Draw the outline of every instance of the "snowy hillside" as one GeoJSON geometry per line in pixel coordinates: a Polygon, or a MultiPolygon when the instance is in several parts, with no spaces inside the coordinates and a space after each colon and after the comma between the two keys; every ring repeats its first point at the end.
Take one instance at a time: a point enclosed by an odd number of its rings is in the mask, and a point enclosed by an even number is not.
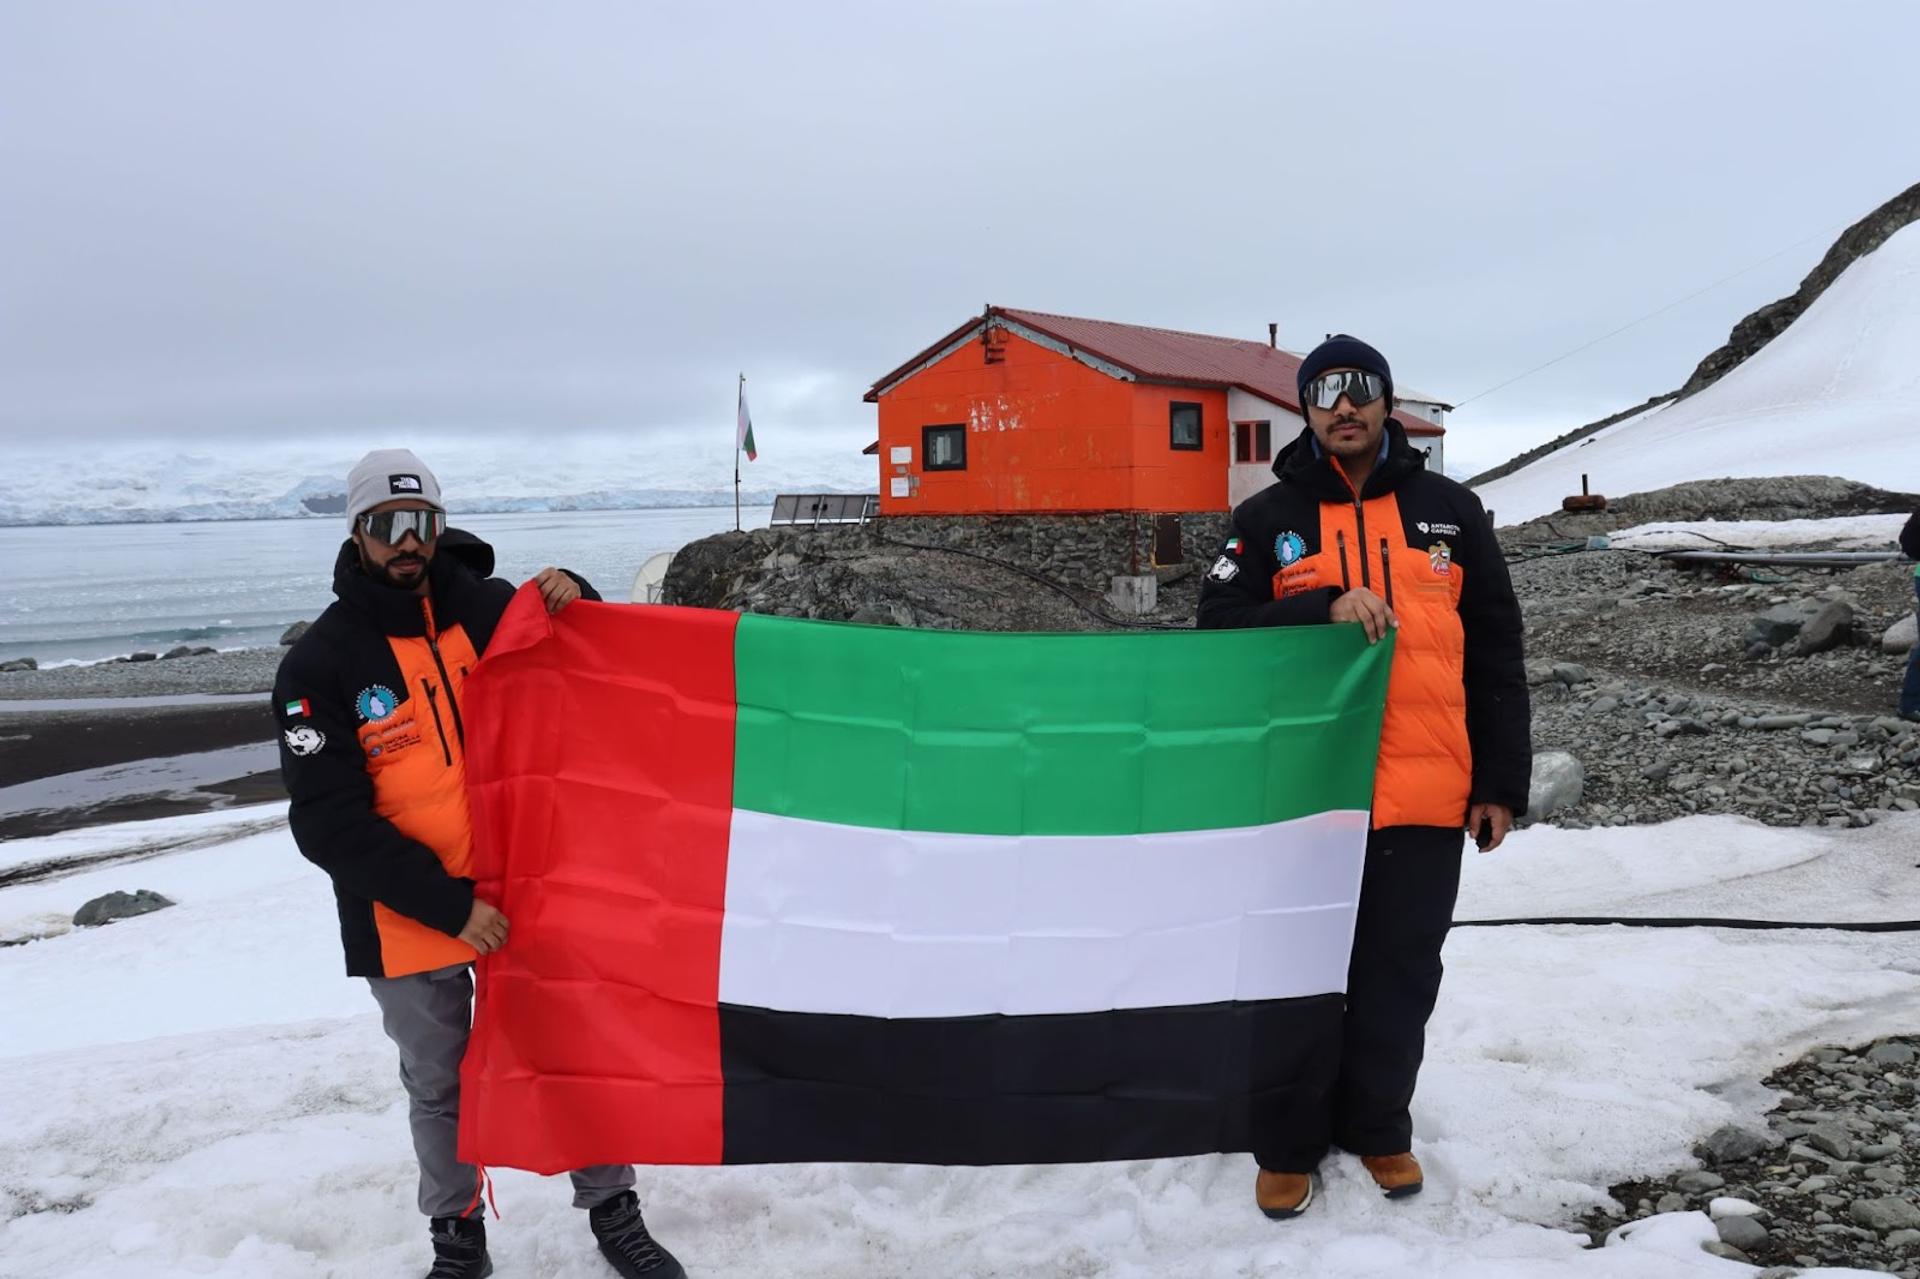
{"type": "MultiPolygon", "coordinates": [[[[0,472],[0,526],[280,518],[309,514],[302,499],[342,494],[347,471],[366,449],[399,443],[415,449],[434,470],[455,513],[611,509],[732,504],[731,437],[724,432],[716,445],[696,452],[660,436],[600,437],[347,438],[298,444],[240,441],[217,445],[177,445],[95,441],[82,446],[12,447],[0,472]]],[[[860,454],[858,441],[789,439],[765,446],[758,461],[742,463],[743,494],[749,502],[768,503],[777,491],[873,491],[878,478],[875,461],[860,454]]]]}
{"type": "MultiPolygon", "coordinates": [[[[1456,932],[1414,1114],[1428,1188],[1417,1201],[1384,1202],[1349,1156],[1329,1160],[1322,1199],[1305,1219],[1276,1226],[1253,1209],[1254,1161],[1244,1155],[1053,1167],[812,1166],[642,1169],[649,1222],[705,1279],[879,1279],[898,1275],[1111,1277],[1289,1275],[1504,1279],[1755,1274],[1700,1250],[1716,1233],[1702,1211],[1664,1213],[1599,1251],[1567,1227],[1617,1179],[1689,1165],[1688,1147],[1724,1122],[1754,1123],[1773,1101],[1756,1079],[1808,1045],[1909,1028],[1920,981],[1920,944],[1911,935],[1501,927],[1456,932]]],[[[296,854],[277,805],[0,843],[0,865],[94,857],[192,835],[208,847],[0,889],[0,938],[45,937],[0,951],[0,1276],[245,1276],[256,1279],[418,1275],[425,1244],[396,1066],[363,983],[341,977],[334,907],[325,877],[296,854]],[[66,915],[95,893],[139,885],[167,894],[179,906],[97,930],[68,931],[66,915]]],[[[1875,919],[1898,913],[1920,817],[1901,814],[1862,832],[1768,828],[1725,816],[1620,830],[1530,829],[1464,869],[1460,916],[1486,918],[1545,911],[1875,919]]],[[[561,1183],[498,1169],[500,1219],[490,1232],[501,1275],[607,1276],[561,1183]]]]}
{"type": "Polygon", "coordinates": [[[1920,487],[1920,222],[1895,233],[1880,249],[1859,259],[1786,331],[1715,384],[1694,396],[1631,417],[1476,490],[1504,526],[1558,510],[1562,497],[1580,492],[1581,473],[1590,474],[1593,491],[1615,498],[1684,481],[1732,476],[1833,475],[1907,493],[1920,487]]]}

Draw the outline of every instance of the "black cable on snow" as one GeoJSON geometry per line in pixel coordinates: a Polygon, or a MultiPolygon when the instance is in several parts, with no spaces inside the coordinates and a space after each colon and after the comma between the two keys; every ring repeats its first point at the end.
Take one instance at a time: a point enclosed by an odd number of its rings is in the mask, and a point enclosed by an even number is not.
{"type": "Polygon", "coordinates": [[[1812,930],[1875,933],[1920,932],[1920,920],[1841,922],[1816,922],[1697,917],[1620,917],[1563,916],[1468,920],[1454,920],[1454,928],[1563,925],[1580,926],[1616,926],[1654,928],[1723,928],[1745,930],[1812,930]]]}

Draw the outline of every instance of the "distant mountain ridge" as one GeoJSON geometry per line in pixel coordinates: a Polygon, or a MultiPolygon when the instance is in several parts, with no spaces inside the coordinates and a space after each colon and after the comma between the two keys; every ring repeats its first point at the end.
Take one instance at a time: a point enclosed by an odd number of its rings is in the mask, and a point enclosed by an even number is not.
{"type": "MultiPolygon", "coordinates": [[[[345,511],[343,475],[364,449],[359,443],[211,448],[190,442],[176,448],[111,441],[87,447],[83,457],[67,447],[32,447],[9,453],[7,466],[0,469],[0,526],[154,523],[338,517],[345,511]]],[[[697,456],[653,442],[583,439],[543,442],[538,448],[515,439],[412,442],[440,479],[449,510],[461,514],[726,506],[734,502],[730,440],[697,456]]],[[[873,461],[853,446],[792,440],[743,468],[742,502],[762,506],[782,492],[872,492],[878,475],[873,461]]]]}

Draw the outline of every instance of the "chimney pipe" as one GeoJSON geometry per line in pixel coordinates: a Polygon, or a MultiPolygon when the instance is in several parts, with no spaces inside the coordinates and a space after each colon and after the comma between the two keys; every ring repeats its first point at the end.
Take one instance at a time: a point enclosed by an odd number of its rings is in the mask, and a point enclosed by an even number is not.
{"type": "Polygon", "coordinates": [[[1277,322],[1271,322],[1268,324],[1269,334],[1269,342],[1270,348],[1277,349],[1277,331],[1278,327],[1277,322]]]}

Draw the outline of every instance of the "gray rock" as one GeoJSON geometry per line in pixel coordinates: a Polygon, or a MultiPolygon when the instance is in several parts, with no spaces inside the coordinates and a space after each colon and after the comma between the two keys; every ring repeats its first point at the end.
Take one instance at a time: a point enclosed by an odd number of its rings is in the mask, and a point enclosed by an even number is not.
{"type": "Polygon", "coordinates": [[[1590,705],[1589,710],[1594,713],[1599,714],[1610,713],[1618,709],[1620,702],[1618,698],[1610,695],[1596,698],[1590,705]]]}
{"type": "Polygon", "coordinates": [[[1867,1060],[1877,1065],[1887,1066],[1912,1064],[1918,1055],[1912,1047],[1899,1042],[1885,1042],[1874,1045],[1866,1054],[1867,1060]]]}
{"type": "Polygon", "coordinates": [[[1773,714],[1759,717],[1756,727],[1761,730],[1776,731],[1803,728],[1812,722],[1813,715],[1805,713],[1773,714]]]}
{"type": "Polygon", "coordinates": [[[1858,1199],[1853,1202],[1850,1209],[1851,1218],[1859,1225],[1883,1234],[1898,1230],[1920,1229],[1920,1208],[1902,1198],[1884,1197],[1876,1199],[1858,1199]]]}
{"type": "Polygon", "coordinates": [[[1543,659],[1525,659],[1524,665],[1526,681],[1531,686],[1539,686],[1554,682],[1553,665],[1543,659]]]}
{"type": "Polygon", "coordinates": [[[1705,1162],[1729,1163],[1753,1158],[1779,1144],[1776,1139],[1736,1125],[1726,1125],[1716,1130],[1694,1148],[1694,1154],[1705,1162]]]}
{"type": "Polygon", "coordinates": [[[1750,1251],[1771,1241],[1766,1228],[1752,1216],[1728,1216],[1715,1221],[1716,1229],[1722,1242],[1744,1251],[1750,1251]]]}
{"type": "Polygon", "coordinates": [[[128,655],[127,660],[132,663],[138,663],[149,662],[158,660],[158,655],[148,651],[138,651],[128,655]]]}
{"type": "Polygon", "coordinates": [[[1702,1250],[1712,1255],[1744,1264],[1752,1264],[1749,1256],[1740,1249],[1717,1239],[1702,1244],[1702,1250]]]}
{"type": "Polygon", "coordinates": [[[1903,1185],[1905,1180],[1905,1171],[1897,1165],[1882,1164],[1865,1170],[1863,1176],[1867,1179],[1884,1185],[1895,1186],[1903,1185]]]}
{"type": "Polygon", "coordinates": [[[37,659],[29,656],[0,662],[0,672],[16,672],[33,671],[38,669],[37,659]]]}
{"type": "Polygon", "coordinates": [[[1920,620],[1914,613],[1909,613],[1896,622],[1882,634],[1879,645],[1884,653],[1897,655],[1907,654],[1920,640],[1920,620]]]}
{"type": "Polygon", "coordinates": [[[1642,767],[1639,771],[1639,775],[1643,778],[1650,781],[1661,781],[1668,777],[1673,770],[1672,762],[1662,761],[1642,767]]]}
{"type": "Polygon", "coordinates": [[[159,910],[176,905],[170,899],[149,890],[139,890],[132,894],[116,891],[93,899],[84,904],[75,914],[72,921],[75,927],[93,927],[159,910]]]}
{"type": "Polygon", "coordinates": [[[1554,663],[1551,668],[1551,675],[1553,679],[1569,687],[1581,684],[1592,682],[1593,677],[1585,666],[1575,663],[1554,663]]]}
{"type": "Polygon", "coordinates": [[[160,660],[172,660],[194,655],[196,650],[192,646],[186,645],[180,645],[163,652],[160,656],[160,660]]]}
{"type": "Polygon", "coordinates": [[[1797,655],[1806,656],[1831,650],[1851,640],[1855,622],[1855,610],[1843,601],[1832,601],[1827,603],[1802,627],[1794,644],[1794,651],[1797,655]]]}
{"type": "Polygon", "coordinates": [[[1897,1230],[1886,1236],[1884,1241],[1887,1247],[1897,1249],[1905,1249],[1916,1243],[1920,1243],[1920,1229],[1903,1229],[1897,1230]]]}
{"type": "Polygon", "coordinates": [[[1761,643],[1777,648],[1795,639],[1812,618],[1820,612],[1822,606],[1816,601],[1801,600],[1777,605],[1750,619],[1746,636],[1748,644],[1761,643]]]}
{"type": "Polygon", "coordinates": [[[1577,758],[1565,751],[1545,751],[1534,754],[1526,820],[1530,823],[1541,821],[1560,811],[1578,805],[1583,797],[1586,777],[1585,769],[1577,758]]]}
{"type": "Polygon", "coordinates": [[[280,646],[291,646],[307,633],[311,625],[310,621],[298,621],[291,625],[283,634],[279,641],[280,646]]]}
{"type": "Polygon", "coordinates": [[[1889,1143],[1874,1143],[1860,1147],[1856,1153],[1861,1161],[1870,1162],[1888,1158],[1900,1152],[1900,1145],[1889,1143]]]}
{"type": "Polygon", "coordinates": [[[1670,1191],[1662,1195],[1654,1206],[1654,1211],[1661,1214],[1685,1211],[1688,1207],[1689,1201],[1686,1196],[1679,1193],[1670,1191]]]}
{"type": "Polygon", "coordinates": [[[1679,1190],[1696,1195],[1723,1188],[1726,1184],[1724,1178],[1716,1173],[1704,1170],[1692,1170],[1681,1174],[1674,1179],[1674,1184],[1679,1190]]]}
{"type": "Polygon", "coordinates": [[[1836,1160],[1847,1160],[1852,1153],[1853,1141],[1845,1128],[1836,1123],[1820,1123],[1806,1134],[1806,1143],[1814,1149],[1836,1160]]]}

